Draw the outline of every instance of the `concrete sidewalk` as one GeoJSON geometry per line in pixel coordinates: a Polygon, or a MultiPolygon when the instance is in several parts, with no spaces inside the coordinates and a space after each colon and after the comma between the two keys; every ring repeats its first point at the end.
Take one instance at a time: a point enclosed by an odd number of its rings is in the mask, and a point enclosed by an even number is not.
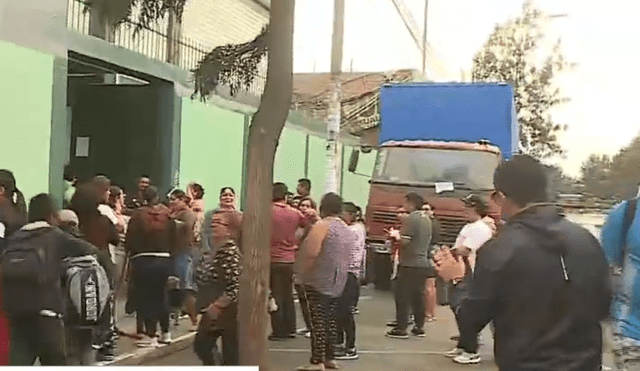
{"type": "MultiPolygon", "coordinates": [[[[183,349],[189,347],[196,333],[191,331],[191,324],[188,318],[179,319],[179,325],[177,327],[172,319],[170,329],[172,337],[172,343],[168,345],[162,345],[158,348],[141,348],[137,347],[135,338],[121,334],[117,344],[115,361],[102,363],[97,365],[135,365],[143,363],[149,360],[164,356],[183,349]]],[[[116,302],[116,324],[120,332],[132,335],[136,335],[136,319],[135,315],[129,315],[125,314],[126,297],[121,297],[116,302]]]]}

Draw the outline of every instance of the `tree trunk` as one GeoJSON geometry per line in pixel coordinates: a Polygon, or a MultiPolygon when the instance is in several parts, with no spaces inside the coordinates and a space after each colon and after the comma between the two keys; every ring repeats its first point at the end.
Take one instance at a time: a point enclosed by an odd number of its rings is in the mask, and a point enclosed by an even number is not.
{"type": "Polygon", "coordinates": [[[269,244],[271,232],[271,206],[274,159],[279,138],[288,116],[291,102],[293,75],[293,42],[294,0],[272,0],[270,12],[270,26],[268,62],[266,85],[259,108],[253,117],[249,132],[248,147],[247,207],[244,214],[243,229],[243,271],[240,279],[239,312],[240,365],[258,365],[261,371],[268,370],[267,327],[268,329],[267,296],[269,288],[269,273],[270,253],[269,244]]]}

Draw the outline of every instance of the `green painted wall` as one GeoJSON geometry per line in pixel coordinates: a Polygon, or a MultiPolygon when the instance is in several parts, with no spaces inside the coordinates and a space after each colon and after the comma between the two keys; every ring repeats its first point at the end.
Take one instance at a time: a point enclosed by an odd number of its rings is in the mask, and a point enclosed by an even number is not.
{"type": "MultiPolygon", "coordinates": [[[[285,129],[280,139],[274,167],[274,180],[286,183],[292,191],[294,190],[298,179],[304,176],[305,142],[305,136],[303,132],[290,129],[285,129]]],[[[372,152],[368,154],[360,153],[358,167],[356,172],[367,176],[358,175],[348,172],[348,163],[352,148],[347,146],[344,152],[344,160],[342,197],[347,201],[353,202],[364,209],[367,205],[369,193],[369,180],[375,164],[376,153],[372,152]]],[[[309,178],[312,183],[312,197],[319,202],[324,193],[326,176],[326,140],[320,137],[310,136],[309,151],[309,178]]]]}
{"type": "Polygon", "coordinates": [[[0,148],[0,168],[5,168],[14,172],[18,186],[27,199],[41,192],[48,192],[49,166],[52,101],[52,89],[54,57],[49,55],[0,41],[0,117],[0,132],[4,141],[0,148]]]}
{"type": "Polygon", "coordinates": [[[274,166],[274,182],[282,182],[286,184],[291,192],[295,193],[298,180],[304,177],[305,147],[306,133],[292,129],[285,128],[282,133],[279,142],[276,154],[274,166]]]}
{"type": "Polygon", "coordinates": [[[368,154],[360,153],[358,165],[355,174],[348,171],[349,161],[351,155],[352,147],[345,146],[344,154],[343,183],[342,196],[345,201],[349,201],[354,203],[365,211],[368,202],[369,192],[369,181],[375,165],[376,153],[374,150],[368,154]]]}
{"type": "MultiPolygon", "coordinates": [[[[212,106],[207,106],[199,102],[184,98],[182,104],[181,149],[180,164],[180,187],[184,188],[190,181],[199,181],[205,188],[206,192],[205,199],[209,210],[217,205],[218,191],[221,187],[229,185],[240,191],[242,178],[243,115],[212,106]]],[[[285,128],[280,138],[274,164],[274,182],[284,182],[293,193],[298,180],[304,176],[305,158],[305,133],[294,129],[285,128]]],[[[344,199],[355,203],[365,209],[368,201],[370,176],[374,168],[376,153],[360,154],[357,173],[369,175],[365,176],[348,173],[348,161],[352,147],[345,147],[343,194],[344,199]]],[[[325,138],[311,136],[309,143],[309,172],[308,176],[312,183],[312,197],[319,202],[324,192],[326,168],[325,138]]]]}
{"type": "Polygon", "coordinates": [[[196,181],[202,184],[205,189],[205,198],[207,210],[217,207],[220,187],[228,186],[233,187],[238,195],[237,206],[241,206],[239,196],[241,191],[242,173],[244,115],[192,100],[188,98],[182,98],[182,105],[180,172],[180,186],[183,190],[189,182],[196,181]]]}

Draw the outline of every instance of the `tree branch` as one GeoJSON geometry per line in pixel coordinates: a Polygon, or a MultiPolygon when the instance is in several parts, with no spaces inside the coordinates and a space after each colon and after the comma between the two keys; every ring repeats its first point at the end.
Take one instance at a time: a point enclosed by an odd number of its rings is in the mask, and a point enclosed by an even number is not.
{"type": "Polygon", "coordinates": [[[250,41],[242,44],[230,44],[217,47],[207,54],[199,63],[194,72],[195,91],[193,97],[198,96],[205,101],[216,89],[220,85],[227,85],[230,89],[230,93],[233,97],[240,88],[249,89],[259,73],[259,65],[268,51],[268,46],[269,25],[265,25],[260,34],[250,41]]]}

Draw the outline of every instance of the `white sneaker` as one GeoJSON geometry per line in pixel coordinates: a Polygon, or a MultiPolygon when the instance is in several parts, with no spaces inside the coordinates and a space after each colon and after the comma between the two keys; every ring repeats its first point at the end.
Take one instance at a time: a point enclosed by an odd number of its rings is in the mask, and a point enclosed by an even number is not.
{"type": "Polygon", "coordinates": [[[481,359],[478,353],[472,354],[471,353],[463,352],[462,354],[454,358],[453,361],[460,364],[477,364],[481,362],[481,359]]]}
{"type": "Polygon", "coordinates": [[[302,329],[298,329],[296,332],[297,335],[301,335],[301,336],[306,334],[306,333],[310,332],[310,330],[306,328],[301,328],[302,329]]]}
{"type": "Polygon", "coordinates": [[[158,347],[159,345],[157,337],[155,337],[151,338],[146,335],[144,335],[141,339],[136,342],[136,345],[141,348],[151,348],[158,347]]]}
{"type": "Polygon", "coordinates": [[[171,337],[171,333],[169,332],[165,332],[167,333],[162,333],[160,338],[159,343],[166,344],[170,344],[172,340],[171,337]]]}
{"type": "Polygon", "coordinates": [[[449,351],[445,353],[445,356],[449,358],[454,358],[459,356],[463,354],[465,352],[461,349],[456,347],[449,351]]]}

